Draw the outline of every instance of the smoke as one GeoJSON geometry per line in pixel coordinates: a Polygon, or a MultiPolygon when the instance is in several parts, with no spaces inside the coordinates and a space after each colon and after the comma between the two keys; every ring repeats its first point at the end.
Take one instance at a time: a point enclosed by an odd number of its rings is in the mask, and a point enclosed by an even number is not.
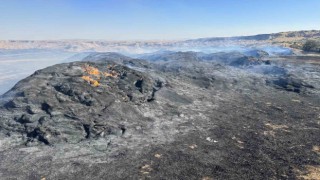
{"type": "Polygon", "coordinates": [[[262,50],[266,52],[270,55],[272,56],[279,55],[292,55],[293,53],[293,51],[289,48],[278,46],[260,46],[262,47],[258,47],[256,48],[262,50]]]}
{"type": "Polygon", "coordinates": [[[55,64],[62,63],[68,57],[74,55],[74,53],[58,51],[42,50],[38,50],[32,49],[34,50],[1,50],[0,57],[0,95],[4,93],[10,89],[20,80],[30,75],[36,71],[36,70],[44,68],[55,64]]]}
{"type": "MultiPolygon", "coordinates": [[[[291,55],[292,53],[291,49],[279,46],[265,45],[241,45],[226,41],[213,43],[201,42],[185,42],[150,42],[128,43],[125,42],[116,44],[109,43],[103,44],[93,49],[90,46],[90,49],[84,47],[76,49],[80,52],[74,52],[66,51],[66,49],[59,50],[45,49],[30,49],[8,50],[0,50],[0,95],[7,91],[20,80],[30,75],[35,71],[55,64],[66,62],[79,61],[88,56],[92,52],[116,52],[130,57],[137,58],[154,53],[156,54],[160,52],[174,51],[175,52],[179,51],[184,52],[191,51],[204,53],[208,54],[222,52],[232,52],[236,51],[249,56],[252,51],[259,50],[264,51],[271,56],[282,55],[291,55]]],[[[252,69],[252,71],[261,71],[257,69],[252,69]]],[[[269,70],[262,70],[267,71],[269,70]]]]}
{"type": "Polygon", "coordinates": [[[277,66],[278,65],[270,65],[260,64],[262,65],[257,65],[248,67],[247,70],[250,72],[261,74],[270,75],[275,75],[282,76],[287,74],[287,70],[285,68],[277,66]]]}
{"type": "Polygon", "coordinates": [[[222,52],[232,52],[236,51],[242,53],[246,55],[250,55],[247,53],[251,51],[258,50],[263,51],[267,53],[271,56],[284,55],[292,55],[293,53],[291,49],[289,48],[278,46],[267,45],[259,46],[250,46],[230,45],[226,45],[206,46],[202,45],[198,46],[183,45],[178,45],[176,46],[170,46],[158,48],[147,48],[149,47],[143,48],[145,49],[140,48],[137,50],[133,49],[135,48],[127,49],[129,51],[122,51],[118,52],[129,56],[133,56],[138,57],[142,55],[154,53],[165,52],[165,51],[186,52],[190,51],[206,53],[206,54],[222,52]]]}

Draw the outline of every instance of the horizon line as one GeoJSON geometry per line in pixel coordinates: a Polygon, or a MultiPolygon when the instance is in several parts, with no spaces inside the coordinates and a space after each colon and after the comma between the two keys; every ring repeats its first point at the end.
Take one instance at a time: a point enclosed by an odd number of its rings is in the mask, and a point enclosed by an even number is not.
{"type": "Polygon", "coordinates": [[[294,30],[275,32],[266,33],[254,34],[243,35],[225,36],[212,36],[193,38],[188,38],[168,39],[147,39],[145,40],[141,39],[121,40],[117,40],[97,39],[90,39],[80,38],[60,39],[0,39],[0,41],[38,41],[36,42],[45,41],[94,41],[117,42],[162,42],[160,41],[167,42],[175,42],[193,40],[207,39],[214,38],[227,38],[244,37],[248,37],[260,35],[268,35],[282,33],[294,32],[313,31],[320,31],[320,29],[311,29],[307,30],[294,30]]]}

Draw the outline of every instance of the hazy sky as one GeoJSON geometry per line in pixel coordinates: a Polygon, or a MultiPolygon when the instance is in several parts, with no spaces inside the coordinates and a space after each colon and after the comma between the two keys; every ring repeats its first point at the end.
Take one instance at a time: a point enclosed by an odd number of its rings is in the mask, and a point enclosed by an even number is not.
{"type": "Polygon", "coordinates": [[[191,38],[222,36],[245,35],[275,32],[293,30],[301,30],[320,29],[320,0],[0,0],[0,39],[91,39],[122,40],[186,39],[191,38]]]}

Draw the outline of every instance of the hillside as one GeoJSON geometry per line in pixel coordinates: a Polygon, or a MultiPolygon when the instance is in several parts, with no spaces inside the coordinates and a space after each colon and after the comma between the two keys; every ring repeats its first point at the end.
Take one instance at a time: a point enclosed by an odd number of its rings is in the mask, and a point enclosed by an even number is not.
{"type": "Polygon", "coordinates": [[[212,53],[182,52],[164,52],[147,56],[142,59],[134,59],[115,53],[94,53],[88,56],[82,61],[59,64],[40,70],[18,83],[8,92],[2,96],[0,103],[0,170],[2,179],[168,179],[304,179],[319,179],[319,145],[320,67],[306,64],[300,65],[285,61],[281,62],[269,60],[266,53],[258,52],[255,57],[235,52],[212,53]]]}

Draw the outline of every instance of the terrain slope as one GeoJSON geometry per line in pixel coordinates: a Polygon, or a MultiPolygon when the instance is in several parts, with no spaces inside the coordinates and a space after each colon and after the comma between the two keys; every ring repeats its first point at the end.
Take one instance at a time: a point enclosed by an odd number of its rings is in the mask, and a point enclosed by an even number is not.
{"type": "Polygon", "coordinates": [[[320,155],[320,67],[316,64],[298,63],[269,59],[266,53],[261,52],[256,56],[248,56],[237,52],[208,54],[192,52],[166,52],[143,57],[143,59],[134,59],[115,53],[94,53],[88,56],[82,61],[55,65],[38,71],[15,85],[12,89],[2,96],[0,110],[0,179],[181,179],[319,179],[320,155]]]}

